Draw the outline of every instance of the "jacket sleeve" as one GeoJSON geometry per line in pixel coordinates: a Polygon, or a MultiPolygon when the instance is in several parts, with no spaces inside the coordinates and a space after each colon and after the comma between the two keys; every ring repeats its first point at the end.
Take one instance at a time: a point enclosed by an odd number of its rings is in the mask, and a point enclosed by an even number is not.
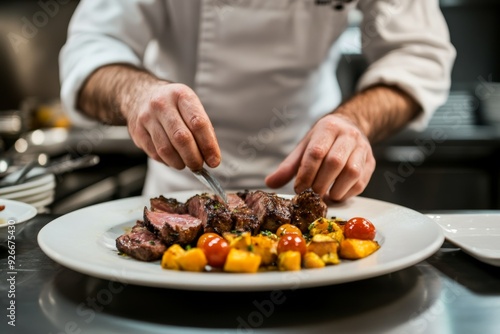
{"type": "Polygon", "coordinates": [[[435,110],[446,101],[451,81],[451,71],[455,57],[455,50],[450,42],[448,28],[439,7],[438,0],[364,0],[359,2],[358,6],[363,14],[363,19],[361,24],[362,42],[362,50],[369,64],[368,69],[361,77],[357,88],[361,90],[375,84],[381,83],[395,85],[409,94],[419,103],[423,111],[417,119],[410,124],[410,128],[417,130],[423,129],[427,124],[435,110]]]}
{"type": "Polygon", "coordinates": [[[76,101],[78,92],[87,78],[98,68],[108,64],[124,63],[141,67],[146,49],[149,43],[165,27],[164,5],[162,1],[150,0],[122,0],[118,1],[96,0],[81,0],[71,20],[68,30],[68,38],[59,55],[62,104],[73,124],[80,126],[92,126],[97,123],[76,110],[76,101]]]}

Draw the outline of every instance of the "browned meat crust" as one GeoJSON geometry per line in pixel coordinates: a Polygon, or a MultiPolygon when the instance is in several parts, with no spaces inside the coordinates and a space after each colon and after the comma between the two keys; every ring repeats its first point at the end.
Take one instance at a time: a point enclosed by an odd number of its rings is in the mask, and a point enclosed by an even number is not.
{"type": "Polygon", "coordinates": [[[176,243],[183,245],[193,242],[198,236],[202,230],[202,221],[188,214],[179,214],[157,211],[151,211],[144,207],[144,222],[146,227],[160,238],[165,244],[170,245],[176,243]]]}
{"type": "Polygon", "coordinates": [[[142,221],[137,221],[135,226],[131,230],[131,231],[122,235],[116,239],[116,246],[119,251],[141,261],[152,261],[160,259],[167,248],[165,244],[153,233],[148,230],[144,225],[142,221]]]}
{"type": "Polygon", "coordinates": [[[260,230],[268,230],[275,233],[279,226],[291,222],[291,214],[289,205],[287,200],[277,196],[276,194],[269,193],[258,190],[257,191],[246,194],[245,198],[245,202],[250,209],[257,217],[260,223],[260,230]]]}
{"type": "Polygon", "coordinates": [[[207,233],[209,232],[213,232],[221,234],[232,230],[232,221],[230,212],[225,205],[218,200],[210,198],[207,194],[202,194],[200,195],[196,195],[187,200],[186,205],[189,214],[201,220],[203,228],[203,232],[207,233]]]}

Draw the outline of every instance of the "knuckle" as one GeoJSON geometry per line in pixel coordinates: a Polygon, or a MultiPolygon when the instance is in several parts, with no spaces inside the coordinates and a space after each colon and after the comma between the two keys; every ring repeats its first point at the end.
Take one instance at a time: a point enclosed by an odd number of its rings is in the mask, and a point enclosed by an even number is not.
{"type": "Polygon", "coordinates": [[[197,115],[193,115],[189,121],[190,126],[193,131],[196,131],[208,128],[209,123],[207,119],[204,118],[197,115]]]}
{"type": "MultiPolygon", "coordinates": [[[[167,109],[167,105],[168,105],[165,97],[163,96],[152,96],[149,102],[149,110],[158,111],[162,111],[167,109]]],[[[149,114],[147,113],[141,113],[147,116],[149,114]]]]}
{"type": "Polygon", "coordinates": [[[345,166],[345,171],[347,175],[347,176],[353,179],[358,179],[361,177],[362,173],[361,167],[357,164],[349,164],[345,166]]]}
{"type": "Polygon", "coordinates": [[[172,137],[173,142],[181,146],[186,146],[190,143],[191,139],[191,135],[189,131],[186,129],[178,129],[173,132],[172,137]]]}
{"type": "Polygon", "coordinates": [[[316,160],[322,160],[326,155],[327,151],[324,147],[317,145],[310,147],[307,150],[307,154],[311,159],[316,160]]]}
{"type": "Polygon", "coordinates": [[[335,153],[329,155],[327,159],[327,161],[328,165],[333,166],[341,166],[344,160],[341,154],[337,152],[333,152],[335,153]]]}
{"type": "Polygon", "coordinates": [[[158,148],[157,151],[158,155],[164,157],[169,157],[173,152],[172,148],[170,146],[166,145],[158,148]]]}

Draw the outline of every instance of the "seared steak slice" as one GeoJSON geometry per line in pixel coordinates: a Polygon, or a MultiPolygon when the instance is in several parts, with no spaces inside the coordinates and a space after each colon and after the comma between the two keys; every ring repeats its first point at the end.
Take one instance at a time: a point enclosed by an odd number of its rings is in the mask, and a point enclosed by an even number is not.
{"type": "Polygon", "coordinates": [[[158,197],[150,199],[150,206],[152,211],[160,211],[181,214],[187,214],[187,209],[184,203],[178,201],[174,198],[167,198],[162,195],[158,197]]]}
{"type": "Polygon", "coordinates": [[[135,226],[128,232],[120,236],[116,240],[116,246],[119,251],[128,255],[138,260],[145,261],[152,261],[160,259],[167,248],[165,244],[153,233],[147,229],[142,221],[137,221],[135,226]]]}
{"type": "Polygon", "coordinates": [[[311,189],[307,189],[293,197],[291,204],[291,208],[292,216],[291,223],[299,228],[303,233],[307,232],[310,224],[318,218],[322,217],[326,217],[327,211],[327,205],[323,201],[320,196],[311,189]]]}
{"type": "Polygon", "coordinates": [[[201,220],[203,228],[203,232],[215,232],[222,235],[222,233],[231,231],[232,227],[232,223],[231,214],[224,204],[216,199],[212,199],[206,194],[202,194],[200,195],[196,195],[187,200],[186,205],[189,214],[201,220]]]}
{"type": "Polygon", "coordinates": [[[245,202],[257,217],[260,223],[260,230],[268,230],[275,233],[280,225],[291,222],[291,214],[287,200],[279,197],[275,194],[269,193],[259,190],[248,193],[245,197],[245,202]]]}
{"type": "Polygon", "coordinates": [[[231,212],[231,216],[233,224],[233,229],[239,232],[243,232],[248,231],[253,235],[259,232],[260,223],[256,215],[252,211],[246,204],[241,197],[233,193],[229,193],[231,194],[227,194],[228,206],[229,211],[231,212]]]}
{"type": "Polygon", "coordinates": [[[187,214],[179,214],[157,211],[150,211],[145,206],[144,213],[144,219],[145,225],[149,230],[153,232],[167,245],[171,245],[175,243],[183,245],[188,244],[194,241],[201,231],[202,227],[202,223],[201,220],[187,214]]]}

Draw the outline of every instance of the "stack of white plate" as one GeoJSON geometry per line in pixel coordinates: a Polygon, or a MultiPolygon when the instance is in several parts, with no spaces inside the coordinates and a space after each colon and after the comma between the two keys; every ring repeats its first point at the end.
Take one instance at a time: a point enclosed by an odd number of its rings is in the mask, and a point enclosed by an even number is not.
{"type": "Polygon", "coordinates": [[[39,213],[46,211],[46,207],[52,203],[54,199],[55,189],[56,184],[54,174],[46,174],[29,180],[24,183],[0,188],[0,198],[23,202],[31,205],[35,207],[39,213]]]}

